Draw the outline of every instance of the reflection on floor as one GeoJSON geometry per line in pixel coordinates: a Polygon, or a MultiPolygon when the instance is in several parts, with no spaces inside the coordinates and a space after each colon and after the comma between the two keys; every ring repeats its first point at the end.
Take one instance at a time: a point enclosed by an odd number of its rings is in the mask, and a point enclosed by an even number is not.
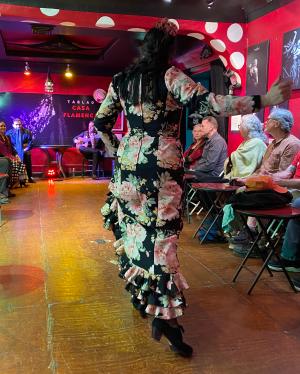
{"type": "MultiPolygon", "coordinates": [[[[245,270],[236,285],[231,284],[231,277],[240,260],[229,251],[226,244],[200,246],[195,239],[191,239],[196,223],[186,224],[181,238],[179,252],[182,270],[189,282],[190,289],[186,294],[189,306],[182,320],[185,330],[185,338],[194,348],[195,353],[193,359],[183,359],[169,351],[167,342],[155,343],[150,337],[150,320],[142,320],[129,303],[129,296],[123,288],[123,281],[118,277],[112,246],[112,235],[103,229],[99,209],[105,198],[107,182],[84,180],[79,177],[49,185],[46,180],[16,191],[17,195],[10,204],[3,207],[4,224],[0,229],[0,374],[55,373],[61,374],[132,373],[234,374],[239,373],[298,373],[300,365],[300,295],[294,294],[281,274],[277,274],[271,279],[265,274],[250,297],[245,293],[253,274],[245,270]]],[[[251,259],[251,267],[255,270],[260,261],[251,259]]]]}

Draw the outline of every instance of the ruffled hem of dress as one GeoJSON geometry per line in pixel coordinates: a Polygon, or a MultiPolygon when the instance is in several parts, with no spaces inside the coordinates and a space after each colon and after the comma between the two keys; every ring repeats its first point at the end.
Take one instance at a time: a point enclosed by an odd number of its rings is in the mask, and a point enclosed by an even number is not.
{"type": "Polygon", "coordinates": [[[121,269],[119,274],[127,283],[125,289],[129,291],[134,299],[139,301],[146,313],[162,319],[169,319],[176,318],[182,315],[186,305],[183,291],[189,288],[185,279],[181,273],[177,273],[173,274],[165,273],[161,275],[154,275],[139,267],[130,263],[126,256],[120,256],[119,260],[121,269]]]}

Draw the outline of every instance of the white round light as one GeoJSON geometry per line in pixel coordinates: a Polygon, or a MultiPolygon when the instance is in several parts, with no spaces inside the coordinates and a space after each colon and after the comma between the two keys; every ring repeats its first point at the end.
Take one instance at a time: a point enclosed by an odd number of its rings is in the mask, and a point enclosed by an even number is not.
{"type": "Polygon", "coordinates": [[[105,16],[101,16],[103,17],[100,17],[96,23],[97,28],[98,27],[107,28],[115,26],[115,23],[111,17],[105,16]]]}
{"type": "Polygon", "coordinates": [[[244,65],[245,61],[245,59],[242,53],[240,52],[233,52],[230,56],[230,61],[233,67],[237,69],[241,69],[244,65]]]}
{"type": "Polygon", "coordinates": [[[38,21],[28,20],[23,20],[20,22],[29,23],[40,23],[38,21]]]}
{"type": "Polygon", "coordinates": [[[239,24],[235,23],[228,27],[227,32],[227,36],[230,41],[235,43],[240,41],[242,39],[243,35],[243,30],[241,26],[239,24]]]}
{"type": "Polygon", "coordinates": [[[67,26],[72,27],[77,25],[73,22],[62,22],[59,24],[63,26],[67,26]]]}
{"type": "Polygon", "coordinates": [[[221,60],[225,67],[228,65],[227,59],[223,56],[221,55],[219,55],[220,60],[221,60]]]}
{"type": "Polygon", "coordinates": [[[126,31],[135,32],[146,32],[146,30],[142,28],[131,28],[126,31]]]}
{"type": "Polygon", "coordinates": [[[226,46],[224,42],[222,40],[218,39],[214,39],[210,41],[211,46],[216,50],[219,52],[224,52],[226,50],[226,46]]]}
{"type": "Polygon", "coordinates": [[[47,16],[53,17],[51,16],[56,16],[60,11],[59,9],[47,8],[40,8],[41,13],[47,16]]]}
{"type": "Polygon", "coordinates": [[[211,34],[215,32],[218,28],[218,23],[216,22],[206,22],[205,25],[205,29],[207,33],[211,34]]]}
{"type": "Polygon", "coordinates": [[[195,38],[199,40],[204,40],[205,38],[205,36],[203,34],[199,33],[191,33],[187,34],[187,36],[195,38]]]}

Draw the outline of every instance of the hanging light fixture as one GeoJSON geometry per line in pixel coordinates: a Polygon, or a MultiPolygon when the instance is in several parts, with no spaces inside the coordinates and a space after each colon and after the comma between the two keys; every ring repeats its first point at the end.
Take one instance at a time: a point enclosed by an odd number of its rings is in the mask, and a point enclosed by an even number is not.
{"type": "Polygon", "coordinates": [[[25,62],[24,75],[29,76],[31,75],[31,70],[29,65],[28,62],[25,62]]]}
{"type": "Polygon", "coordinates": [[[70,68],[70,66],[71,65],[67,64],[67,67],[64,74],[66,78],[72,78],[73,76],[73,74],[70,68]]]}
{"type": "Polygon", "coordinates": [[[48,93],[53,93],[54,89],[54,83],[51,77],[50,73],[50,69],[48,66],[48,71],[45,83],[45,92],[48,93]]]}

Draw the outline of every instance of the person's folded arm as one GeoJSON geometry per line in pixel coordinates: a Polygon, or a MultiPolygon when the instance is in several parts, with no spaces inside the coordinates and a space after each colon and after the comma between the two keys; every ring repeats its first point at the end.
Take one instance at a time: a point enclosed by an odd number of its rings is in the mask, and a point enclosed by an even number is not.
{"type": "Polygon", "coordinates": [[[300,190],[300,179],[283,179],[276,182],[276,183],[281,186],[289,188],[298,189],[300,190]]]}

